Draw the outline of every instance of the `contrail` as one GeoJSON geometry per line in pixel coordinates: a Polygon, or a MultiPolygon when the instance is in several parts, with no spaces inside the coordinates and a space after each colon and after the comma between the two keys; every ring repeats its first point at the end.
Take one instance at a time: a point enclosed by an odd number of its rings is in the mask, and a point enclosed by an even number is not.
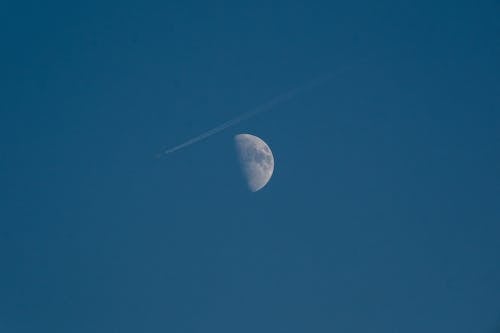
{"type": "Polygon", "coordinates": [[[277,105],[290,100],[298,94],[304,92],[320,85],[332,78],[332,75],[327,75],[315,79],[301,86],[288,91],[277,96],[265,103],[260,105],[249,111],[235,118],[225,122],[220,125],[186,141],[178,145],[165,150],[156,155],[157,158],[165,157],[167,155],[191,145],[207,138],[213,135],[239,123],[244,120],[245,120],[272,109],[277,105]]]}

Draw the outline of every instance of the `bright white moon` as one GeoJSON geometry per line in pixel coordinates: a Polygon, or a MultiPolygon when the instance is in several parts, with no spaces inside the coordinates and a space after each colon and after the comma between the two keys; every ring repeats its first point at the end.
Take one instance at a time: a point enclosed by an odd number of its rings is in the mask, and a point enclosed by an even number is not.
{"type": "Polygon", "coordinates": [[[234,137],[236,149],[238,154],[240,165],[250,191],[255,192],[264,187],[270,179],[274,170],[274,158],[271,150],[267,144],[263,140],[256,136],[248,134],[239,134],[234,137]]]}

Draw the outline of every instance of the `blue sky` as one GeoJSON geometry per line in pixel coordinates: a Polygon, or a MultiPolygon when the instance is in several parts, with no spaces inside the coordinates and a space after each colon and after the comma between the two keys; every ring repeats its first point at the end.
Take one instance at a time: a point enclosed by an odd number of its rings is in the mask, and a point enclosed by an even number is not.
{"type": "Polygon", "coordinates": [[[296,332],[494,332],[500,320],[500,38],[499,2],[492,1],[357,1],[346,3],[285,1],[244,2],[159,1],[125,2],[3,2],[0,6],[1,67],[0,130],[0,329],[4,332],[296,332]],[[273,178],[263,190],[252,194],[246,188],[239,171],[232,140],[237,133],[251,133],[264,139],[273,150],[276,164],[273,178]],[[153,155],[246,112],[276,96],[329,72],[334,79],[210,138],[158,160],[153,155]]]}

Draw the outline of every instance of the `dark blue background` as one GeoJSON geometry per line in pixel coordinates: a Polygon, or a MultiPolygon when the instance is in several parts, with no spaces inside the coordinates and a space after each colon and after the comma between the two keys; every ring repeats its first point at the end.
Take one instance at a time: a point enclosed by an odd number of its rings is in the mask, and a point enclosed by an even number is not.
{"type": "Polygon", "coordinates": [[[0,332],[164,332],[493,332],[500,316],[500,4],[496,1],[351,1],[346,3],[285,1],[128,1],[42,2],[5,1],[0,4],[1,69],[0,76],[0,332]],[[245,131],[262,137],[275,152],[276,166],[272,180],[261,192],[248,193],[239,172],[232,144],[232,136],[245,131]],[[335,73],[332,81],[161,161],[153,155],[217,125],[323,73],[335,73]]]}

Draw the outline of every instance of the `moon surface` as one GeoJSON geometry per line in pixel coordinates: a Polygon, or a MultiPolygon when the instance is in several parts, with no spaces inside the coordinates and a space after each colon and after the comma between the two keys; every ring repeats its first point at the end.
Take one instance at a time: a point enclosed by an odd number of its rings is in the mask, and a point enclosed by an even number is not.
{"type": "Polygon", "coordinates": [[[267,144],[263,140],[256,136],[249,134],[239,134],[234,137],[235,145],[237,151],[241,169],[250,191],[255,192],[261,189],[269,182],[274,170],[274,158],[271,150],[267,144]]]}

